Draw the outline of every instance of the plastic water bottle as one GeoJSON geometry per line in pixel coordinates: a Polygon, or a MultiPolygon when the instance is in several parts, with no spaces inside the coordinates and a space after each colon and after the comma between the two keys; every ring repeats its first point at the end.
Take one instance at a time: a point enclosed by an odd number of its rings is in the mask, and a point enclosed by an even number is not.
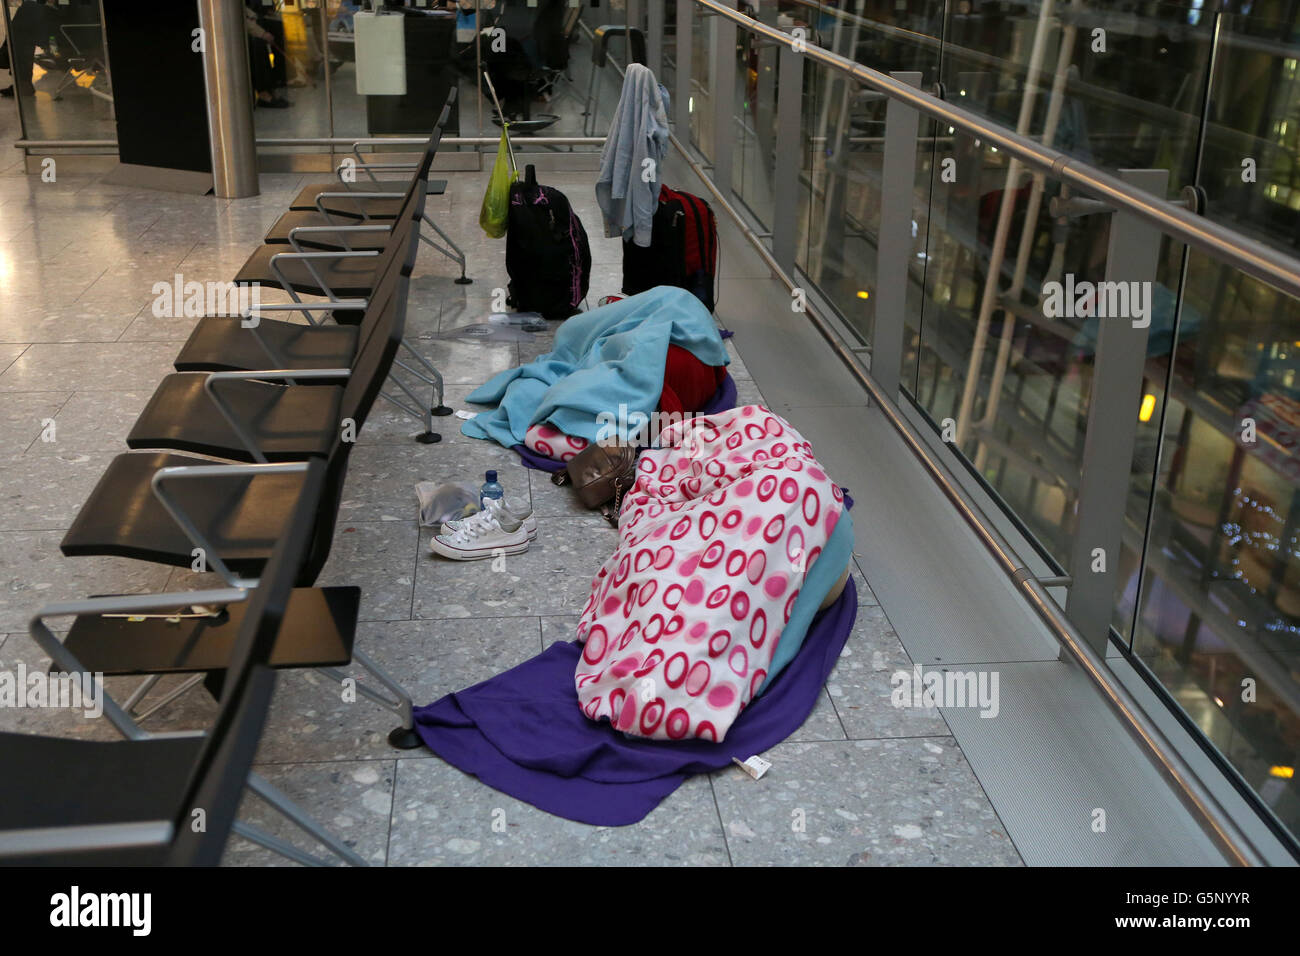
{"type": "Polygon", "coordinates": [[[480,501],[486,509],[486,499],[490,498],[499,500],[503,498],[504,492],[502,486],[498,483],[496,470],[487,470],[485,476],[485,481],[480,490],[480,501]]]}

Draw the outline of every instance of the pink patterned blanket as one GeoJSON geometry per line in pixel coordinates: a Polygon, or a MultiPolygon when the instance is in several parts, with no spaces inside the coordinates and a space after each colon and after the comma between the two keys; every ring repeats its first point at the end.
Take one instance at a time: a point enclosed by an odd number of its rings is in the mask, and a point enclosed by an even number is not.
{"type": "Polygon", "coordinates": [[[787,422],[762,406],[748,406],[687,420],[660,433],[660,448],[641,453],[637,479],[620,508],[619,546],[595,576],[576,634],[584,646],[575,677],[580,705],[590,719],[607,719],[624,733],[659,739],[703,738],[719,742],[763,682],[806,573],[821,552],[843,510],[843,493],[820,468],[807,441],[787,422]]]}

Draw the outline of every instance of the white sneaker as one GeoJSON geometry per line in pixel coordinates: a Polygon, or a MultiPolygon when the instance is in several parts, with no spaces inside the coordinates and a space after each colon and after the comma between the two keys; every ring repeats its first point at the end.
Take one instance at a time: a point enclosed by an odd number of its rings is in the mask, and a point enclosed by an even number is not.
{"type": "Polygon", "coordinates": [[[454,560],[474,560],[494,557],[500,554],[513,555],[526,551],[529,546],[529,537],[522,521],[511,516],[497,499],[487,499],[485,510],[463,521],[459,529],[449,535],[439,534],[434,537],[431,546],[432,553],[454,560]]]}
{"type": "MultiPolygon", "coordinates": [[[[506,514],[515,520],[521,521],[530,541],[537,537],[537,524],[530,503],[523,499],[503,498],[500,502],[506,514]]],[[[444,536],[454,535],[457,531],[473,522],[491,521],[488,510],[481,510],[463,518],[449,520],[442,523],[439,533],[444,536]]]]}

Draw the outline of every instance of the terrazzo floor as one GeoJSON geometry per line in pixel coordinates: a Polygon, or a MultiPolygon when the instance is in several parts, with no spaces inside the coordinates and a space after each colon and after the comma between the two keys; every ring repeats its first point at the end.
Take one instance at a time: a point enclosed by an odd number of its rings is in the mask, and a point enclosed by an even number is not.
{"type": "MultiPolygon", "coordinates": [[[[342,703],[336,685],[312,672],[282,672],[258,759],[259,771],[372,864],[763,865],[1019,865],[1020,857],[939,712],[892,707],[889,675],[912,664],[858,567],[853,574],[862,606],[854,632],[812,715],[794,736],[765,754],[774,766],[759,782],[734,769],[692,779],[637,826],[599,829],[556,818],[492,790],[424,750],[396,752],[385,743],[392,716],[366,701],[342,703]]],[[[0,105],[0,668],[47,663],[25,632],[27,616],[44,603],[94,594],[160,591],[208,584],[202,575],[124,559],[63,558],[57,548],[62,535],[184,341],[194,320],[153,318],[151,285],[181,272],[188,279],[229,279],[311,174],[264,174],[259,198],[229,201],[104,186],[97,175],[63,173],[51,184],[22,171],[12,107],[0,105]]],[[[359,646],[402,681],[418,704],[489,677],[572,635],[577,611],[615,533],[540,473],[526,471],[511,452],[460,436],[454,419],[438,420],[444,441],[431,447],[412,442],[415,424],[382,402],[362,431],[351,460],[335,542],[320,584],[357,584],[363,589],[359,646]],[[535,545],[494,574],[487,563],[454,564],[430,557],[413,487],[419,480],[477,480],[494,467],[509,495],[531,495],[541,532],[535,545]]],[[[407,334],[447,377],[447,403],[459,409],[476,383],[547,350],[550,334],[519,344],[459,340],[451,330],[486,318],[495,289],[505,285],[504,243],[484,239],[476,223],[486,172],[450,174],[448,195],[430,200],[430,211],[468,252],[474,285],[456,286],[453,265],[424,248],[412,284],[407,334]]],[[[773,282],[730,224],[721,220],[724,249],[719,320],[738,329],[731,346],[740,398],[788,412],[779,360],[758,355],[759,382],[747,371],[741,305],[773,282]]],[[[594,264],[589,304],[618,289],[621,254],[618,241],[600,238],[590,173],[555,173],[543,179],[568,193],[591,236],[594,264]]],[[[60,711],[4,710],[0,729],[112,739],[111,727],[60,711]]],[[[204,727],[215,709],[199,689],[158,711],[144,726],[159,731],[204,727]]],[[[314,852],[314,844],[249,797],[240,814],[314,852]]],[[[225,854],[230,866],[286,862],[237,837],[225,854]]],[[[774,291],[770,309],[788,311],[788,296],[774,291]]],[[[135,682],[110,679],[116,697],[135,682]]],[[[853,476],[832,476],[851,489],[853,476]]],[[[174,684],[164,679],[151,698],[174,684]]]]}

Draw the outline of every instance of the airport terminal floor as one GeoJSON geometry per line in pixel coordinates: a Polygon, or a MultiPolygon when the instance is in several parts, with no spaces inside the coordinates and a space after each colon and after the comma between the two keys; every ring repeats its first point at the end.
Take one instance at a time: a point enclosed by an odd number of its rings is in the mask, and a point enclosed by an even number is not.
{"type": "MultiPolygon", "coordinates": [[[[258,72],[180,76],[207,98],[199,170],[156,126],[131,126],[129,66],[109,86],[91,61],[37,49],[34,88],[0,104],[0,764],[0,865],[775,867],[1291,867],[1299,861],[1300,653],[1300,492],[1294,464],[1300,261],[1281,236],[1290,193],[1252,219],[1206,170],[1205,151],[1234,156],[1220,116],[1185,126],[1202,158],[1150,143],[1088,99],[1110,80],[1064,64],[1094,5],[1044,3],[1002,12],[1034,54],[967,30],[958,59],[985,45],[990,73],[946,67],[938,25],[864,4],[633,3],[567,23],[570,65],[511,89],[516,72],[494,73],[517,129],[499,146],[493,89],[469,76],[437,87],[437,104],[395,93],[365,43],[402,43],[401,18],[348,4],[266,4],[245,34],[241,4],[201,0],[206,42],[289,53],[288,106],[229,107],[228,90],[260,96],[258,72]],[[582,100],[598,24],[634,25],[643,45],[614,43],[582,100]],[[608,444],[598,428],[631,415],[657,427],[608,444]],[[999,95],[1027,77],[1037,99],[1016,113],[999,95]]],[[[123,42],[111,0],[93,44],[123,42]]],[[[410,32],[434,21],[407,15],[406,82],[416,83],[410,32]]],[[[1107,918],[1155,905],[1111,894],[1107,918]]],[[[1258,169],[1270,183],[1288,139],[1258,169]]],[[[1274,80],[1289,92],[1299,53],[1274,80]]]]}

